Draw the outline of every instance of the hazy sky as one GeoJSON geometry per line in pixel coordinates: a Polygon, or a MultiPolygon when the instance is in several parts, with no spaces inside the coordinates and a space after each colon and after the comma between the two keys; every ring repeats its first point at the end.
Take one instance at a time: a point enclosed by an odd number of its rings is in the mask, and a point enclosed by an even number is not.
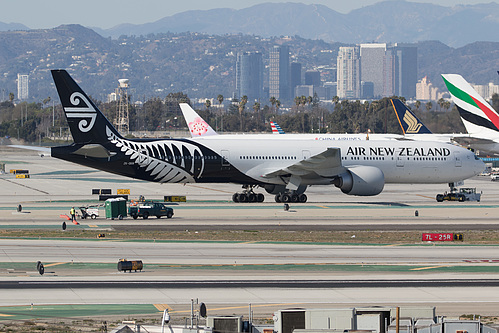
{"type": "MultiPolygon", "coordinates": [[[[164,0],[31,0],[0,0],[0,22],[9,23],[21,23],[31,28],[51,28],[63,24],[79,24],[89,27],[109,28],[122,23],[129,23],[138,24],[155,21],[164,17],[188,10],[202,10],[218,8],[230,8],[239,9],[249,7],[256,4],[268,2],[296,2],[310,4],[323,4],[341,13],[347,13],[354,9],[380,2],[380,0],[300,0],[293,1],[277,0],[270,1],[256,0],[164,0]]],[[[489,3],[490,0],[417,0],[416,2],[432,3],[447,6],[452,6],[456,4],[466,4],[489,3]]]]}

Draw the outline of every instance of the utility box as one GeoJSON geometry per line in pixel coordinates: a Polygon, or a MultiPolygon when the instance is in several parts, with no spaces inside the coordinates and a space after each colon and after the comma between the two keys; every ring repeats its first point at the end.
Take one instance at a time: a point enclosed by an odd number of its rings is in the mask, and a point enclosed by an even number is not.
{"type": "Polygon", "coordinates": [[[114,199],[109,199],[105,201],[105,206],[106,218],[115,219],[115,218],[122,219],[122,218],[127,216],[127,213],[126,200],[122,198],[112,198],[114,199]]]}
{"type": "Polygon", "coordinates": [[[208,316],[206,319],[206,326],[212,328],[212,333],[224,333],[229,332],[238,333],[242,332],[242,316],[208,316]]]}

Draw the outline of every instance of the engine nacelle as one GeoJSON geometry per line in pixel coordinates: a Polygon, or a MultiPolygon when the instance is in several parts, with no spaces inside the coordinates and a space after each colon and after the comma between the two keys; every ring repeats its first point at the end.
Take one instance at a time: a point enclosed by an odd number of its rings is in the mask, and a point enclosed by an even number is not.
{"type": "Polygon", "coordinates": [[[335,182],[335,186],[339,187],[343,193],[350,195],[365,196],[373,196],[381,193],[384,187],[384,174],[379,168],[371,166],[358,166],[349,168],[347,172],[340,175],[339,181],[335,182]]]}

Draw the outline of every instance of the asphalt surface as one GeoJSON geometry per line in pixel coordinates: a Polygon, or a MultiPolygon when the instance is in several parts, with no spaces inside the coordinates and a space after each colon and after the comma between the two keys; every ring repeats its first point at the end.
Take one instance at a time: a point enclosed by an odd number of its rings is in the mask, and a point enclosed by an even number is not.
{"type": "MultiPolygon", "coordinates": [[[[245,304],[276,305],[261,311],[271,311],[293,303],[302,306],[343,307],[349,305],[437,305],[441,314],[486,313],[497,315],[499,287],[499,246],[442,245],[419,243],[406,246],[366,246],[275,244],[191,242],[153,243],[116,241],[24,240],[0,239],[0,287],[2,294],[0,305],[53,304],[100,304],[161,303],[182,307],[192,298],[201,298],[208,303],[230,305],[245,304]],[[117,273],[116,264],[119,258],[142,259],[147,265],[143,272],[117,273]],[[46,267],[45,275],[40,276],[34,267],[39,259],[46,267]]],[[[16,151],[2,147],[0,161],[9,169],[30,169],[31,179],[16,179],[12,174],[0,175],[0,229],[59,229],[63,220],[59,215],[68,214],[70,207],[96,203],[96,197],[91,195],[93,188],[130,189],[131,197],[142,195],[149,199],[162,199],[164,195],[186,195],[188,202],[176,205],[174,219],[112,220],[103,218],[104,209],[97,220],[80,220],[80,226],[67,226],[87,230],[170,230],[174,231],[203,230],[280,230],[284,231],[427,230],[455,231],[460,230],[498,230],[499,223],[499,184],[486,177],[477,177],[466,181],[466,185],[484,192],[481,202],[435,202],[435,195],[449,189],[446,185],[386,185],[383,193],[375,197],[361,198],[344,195],[335,187],[311,187],[307,192],[309,203],[292,205],[288,212],[267,193],[265,204],[235,204],[229,201],[233,193],[241,190],[240,186],[228,184],[154,184],[116,176],[30,153],[16,151]],[[23,212],[15,211],[18,204],[23,206],[23,212]]]]}

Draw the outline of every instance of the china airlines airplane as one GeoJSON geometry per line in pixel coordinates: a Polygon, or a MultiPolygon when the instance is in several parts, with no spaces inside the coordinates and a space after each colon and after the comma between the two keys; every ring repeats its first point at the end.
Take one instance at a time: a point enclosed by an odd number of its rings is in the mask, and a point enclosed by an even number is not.
{"type": "MultiPolygon", "coordinates": [[[[127,139],[122,137],[65,70],[53,70],[52,75],[74,140],[74,144],[52,148],[51,156],[105,171],[134,178],[163,183],[235,183],[243,185],[244,191],[233,195],[233,200],[240,202],[261,202],[264,198],[263,194],[253,192],[258,186],[275,195],[276,202],[307,202],[305,192],[308,186],[318,185],[335,186],[347,195],[370,196],[381,193],[385,183],[451,183],[458,182],[478,174],[484,170],[484,164],[471,151],[445,143],[417,141],[328,139],[327,137],[312,139],[307,135],[219,135],[199,117],[186,118],[193,137],[182,139],[127,139]]],[[[180,104],[182,109],[192,110],[188,104],[180,104]]]]}

